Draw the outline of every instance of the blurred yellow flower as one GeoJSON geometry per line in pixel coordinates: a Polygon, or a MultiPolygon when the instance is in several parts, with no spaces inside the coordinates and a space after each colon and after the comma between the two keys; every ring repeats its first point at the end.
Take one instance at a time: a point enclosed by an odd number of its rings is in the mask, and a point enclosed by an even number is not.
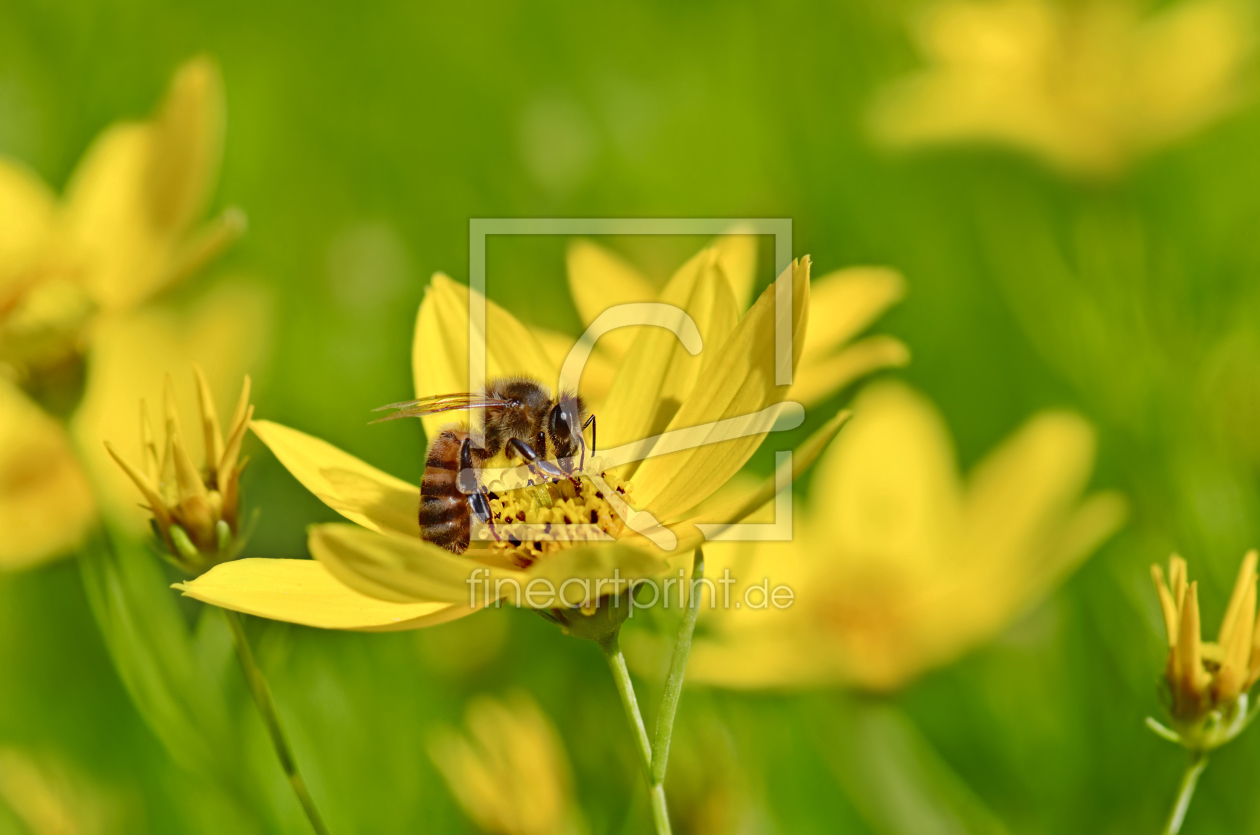
{"type": "Polygon", "coordinates": [[[678,831],[692,835],[733,835],[761,831],[758,824],[764,822],[767,813],[763,806],[763,788],[741,764],[741,757],[731,733],[715,711],[691,711],[676,727],[671,745],[668,774],[670,816],[678,831]]]}
{"type": "Polygon", "coordinates": [[[107,808],[98,792],[76,780],[65,769],[37,760],[28,753],[12,747],[0,748],[0,798],[12,811],[22,826],[21,831],[37,835],[94,835],[113,830],[107,808]]]}
{"type": "Polygon", "coordinates": [[[1037,155],[1063,171],[1084,176],[1110,176],[1121,171],[1138,156],[1170,144],[1207,126],[1240,102],[1244,71],[1254,48],[1253,13],[1241,0],[1182,0],[1145,17],[1136,2],[1121,0],[1058,2],[1053,0],[940,0],[919,19],[915,34],[929,66],[917,75],[896,83],[882,95],[872,115],[876,138],[893,147],[963,141],[982,141],[1009,145],[1037,155]]]}
{"type": "MultiPolygon", "coordinates": [[[[1173,740],[1193,751],[1204,753],[1229,741],[1244,728],[1253,714],[1248,715],[1248,693],[1260,676],[1260,632],[1256,618],[1257,551],[1247,552],[1241,567],[1215,643],[1201,640],[1197,582],[1188,582],[1186,561],[1175,555],[1170,560],[1168,582],[1157,564],[1151,568],[1165,624],[1169,650],[1165,675],[1169,689],[1173,740]]],[[[1167,737],[1171,733],[1153,723],[1167,737]]]]}
{"type": "Polygon", "coordinates": [[[95,517],[96,512],[90,486],[62,425],[40,409],[8,381],[0,380],[0,532],[0,568],[21,568],[47,556],[64,552],[74,546],[95,517]]]}
{"type": "Polygon", "coordinates": [[[222,143],[223,115],[221,80],[214,61],[198,57],[179,69],[157,114],[150,121],[114,124],[98,137],[75,171],[62,201],[18,163],[0,159],[0,428],[13,439],[0,452],[0,520],[13,522],[0,543],[0,568],[15,568],[57,556],[72,548],[95,518],[97,501],[132,527],[145,523],[122,474],[114,471],[99,441],[135,424],[135,404],[159,388],[164,373],[200,360],[217,394],[256,360],[265,330],[263,299],[249,288],[222,288],[184,314],[141,303],[210,260],[244,228],[241,214],[231,209],[203,228],[196,225],[215,183],[222,143]],[[34,411],[38,406],[59,417],[73,415],[68,427],[34,411]],[[28,465],[36,450],[41,455],[38,475],[28,465]],[[97,487],[96,502],[86,487],[97,487]]]}
{"type": "Polygon", "coordinates": [[[573,801],[569,763],[557,731],[535,702],[519,691],[501,700],[483,696],[471,701],[466,711],[467,737],[449,729],[434,734],[429,746],[430,755],[463,809],[483,831],[497,835],[572,835],[583,830],[580,815],[573,801]]]}
{"type": "Polygon", "coordinates": [[[174,388],[169,376],[166,382],[165,415],[165,441],[160,454],[144,401],[140,403],[143,470],[128,463],[108,440],[105,444],[107,451],[140,490],[170,557],[188,574],[197,575],[216,563],[235,558],[242,544],[241,538],[239,478],[246,462],[240,460],[240,449],[254,409],[249,403],[250,378],[246,376],[225,440],[206,378],[200,367],[194,366],[204,444],[204,464],[199,470],[187,449],[174,400],[174,388]]]}
{"type": "MultiPolygon", "coordinates": [[[[688,307],[708,347],[693,357],[676,335],[662,328],[645,328],[619,368],[599,415],[599,448],[634,443],[671,429],[696,435],[697,445],[623,465],[624,479],[602,471],[594,455],[581,479],[568,479],[579,494],[553,497],[579,506],[579,519],[599,515],[606,539],[529,543],[472,541],[466,553],[458,556],[421,538],[418,522],[419,488],[386,474],[316,438],[271,422],[255,421],[252,428],[300,482],[356,525],[324,524],[311,527],[307,544],[317,560],[240,560],[220,565],[179,588],[205,602],[254,614],[319,626],[372,629],[417,627],[461,617],[503,598],[562,615],[555,596],[521,597],[519,590],[536,580],[554,591],[567,580],[587,581],[591,599],[577,600],[573,591],[559,593],[573,608],[565,629],[581,632],[581,617],[594,617],[593,604],[613,587],[599,584],[615,576],[628,581],[672,572],[670,559],[686,560],[701,538],[690,513],[735,475],[764,439],[765,429],[719,442],[704,426],[724,418],[778,409],[784,393],[775,384],[775,286],[771,286],[741,320],[716,313],[734,306],[688,307]],[[608,497],[587,484],[592,477],[610,478],[638,508],[623,516],[608,514],[608,497]],[[338,613],[356,612],[363,621],[329,620],[327,571],[347,585],[338,613]],[[663,546],[637,532],[663,534],[663,546]],[[662,395],[668,390],[680,395],[676,403],[662,395]]],[[[417,397],[467,389],[469,290],[438,274],[419,310],[413,359],[417,397]]],[[[556,366],[533,334],[499,306],[485,300],[488,377],[523,375],[540,381],[557,380],[556,366]]],[[[717,264],[707,261],[705,269],[681,271],[662,296],[690,299],[689,286],[708,299],[732,294],[717,264]]],[[[793,358],[798,361],[805,338],[810,262],[802,258],[778,278],[792,286],[793,358]]],[[[733,501],[721,521],[738,521],[774,494],[773,480],[733,501]]],[[[837,415],[796,453],[797,472],[807,467],[844,419],[837,415]]],[[[423,417],[430,438],[451,415],[423,417]]],[[[566,521],[541,517],[557,510],[530,506],[531,521],[566,521]]]]}
{"type": "MultiPolygon", "coordinates": [[[[663,291],[632,265],[607,248],[583,239],[571,243],[567,255],[569,289],[584,326],[590,326],[600,314],[617,305],[640,302],[666,302],[691,310],[700,307],[720,308],[713,315],[714,320],[734,322],[748,309],[754,287],[758,237],[744,233],[737,227],[681,266],[663,291]],[[730,294],[707,291],[703,284],[687,285],[679,279],[686,271],[719,271],[729,286],[730,294]]],[[[811,281],[810,304],[814,313],[789,398],[810,407],[863,376],[881,368],[904,366],[909,360],[909,350],[899,340],[880,334],[848,344],[905,294],[905,280],[895,270],[879,267],[853,267],[830,272],[811,281]]],[[[619,365],[634,348],[635,340],[652,338],[645,332],[629,329],[612,330],[600,339],[582,380],[582,393],[594,406],[603,403],[619,365]]],[[[550,332],[535,331],[557,368],[572,345],[572,338],[550,332]]]]}
{"type": "Polygon", "coordinates": [[[725,568],[736,581],[715,610],[702,605],[707,630],[693,643],[689,679],[737,689],[841,684],[879,691],[894,690],[928,669],[946,664],[994,634],[1063,578],[1121,524],[1125,505],[1114,492],[1080,498],[1092,468],[1094,440],[1090,427],[1078,416],[1061,412],[1040,413],[975,467],[965,485],[960,479],[948,430],[931,403],[902,384],[887,382],[866,387],[855,403],[852,424],[825,453],[813,477],[808,508],[797,522],[794,541],[779,543],[712,543],[705,546],[706,577],[718,579],[725,568]],[[785,584],[795,592],[790,606],[769,605],[762,582],[785,584]]]}

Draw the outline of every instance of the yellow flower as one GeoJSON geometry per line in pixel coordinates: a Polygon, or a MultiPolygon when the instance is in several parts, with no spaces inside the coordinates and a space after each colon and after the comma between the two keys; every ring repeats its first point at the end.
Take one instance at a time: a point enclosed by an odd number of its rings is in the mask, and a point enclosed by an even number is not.
{"type": "Polygon", "coordinates": [[[1240,101],[1244,70],[1254,47],[1252,12],[1239,0],[1184,0],[1145,18],[1135,2],[1109,0],[1058,3],[1051,0],[940,0],[922,17],[916,35],[929,66],[922,73],[893,85],[875,107],[873,123],[878,137],[893,147],[973,140],[1005,144],[1030,152],[1066,172],[1087,176],[1113,176],[1138,156],[1186,137],[1221,117],[1240,101]]]}
{"type": "Polygon", "coordinates": [[[12,379],[39,386],[39,377],[82,351],[91,336],[90,325],[98,314],[129,310],[199,266],[241,230],[241,214],[230,210],[203,230],[193,228],[214,185],[222,144],[222,91],[218,69],[210,59],[197,58],[180,68],[158,113],[148,122],[115,124],[99,136],[72,176],[64,200],[59,204],[48,188],[19,164],[0,159],[0,339],[0,360],[12,379]]]}
{"type": "Polygon", "coordinates": [[[581,830],[580,818],[573,802],[569,764],[557,732],[540,708],[526,694],[517,692],[502,701],[483,696],[473,700],[466,710],[467,738],[450,729],[435,734],[428,750],[461,806],[483,831],[500,835],[571,835],[581,830]]]}
{"type": "Polygon", "coordinates": [[[32,835],[93,835],[113,830],[109,806],[96,787],[84,784],[83,779],[57,764],[39,760],[27,753],[13,747],[2,747],[0,751],[0,798],[20,822],[19,829],[32,835]]]}
{"type": "Polygon", "coordinates": [[[826,452],[813,477],[808,507],[797,524],[794,541],[781,543],[712,543],[705,546],[706,578],[719,579],[726,568],[734,580],[727,601],[719,584],[717,609],[703,608],[707,631],[693,645],[688,680],[738,688],[842,684],[880,691],[895,689],[928,669],[947,663],[991,636],[1063,578],[1120,524],[1124,505],[1116,494],[1102,493],[1079,499],[1091,471],[1094,440],[1090,427],[1080,418],[1064,412],[1040,413],[976,466],[965,485],[958,475],[951,439],[940,416],[926,399],[899,383],[880,383],[866,388],[855,402],[853,423],[826,452]],[[764,591],[781,585],[793,590],[791,600],[784,591],[774,606],[764,591]]]}
{"type": "Polygon", "coordinates": [[[41,410],[14,386],[0,379],[0,532],[0,568],[17,569],[34,563],[48,555],[64,552],[74,546],[95,517],[96,511],[90,487],[61,424],[41,410]]]}
{"type": "MultiPolygon", "coordinates": [[[[501,598],[533,608],[560,610],[557,595],[521,596],[534,580],[560,595],[570,608],[566,629],[582,632],[577,612],[594,617],[593,603],[618,588],[605,581],[641,579],[672,572],[702,538],[693,523],[693,510],[734,476],[760,444],[769,425],[736,420],[750,433],[719,441],[711,422],[765,411],[792,416],[775,379],[775,289],[772,285],[739,321],[718,313],[730,307],[689,307],[706,347],[693,357],[679,338],[664,328],[643,328],[622,363],[598,414],[598,453],[622,444],[633,453],[644,439],[668,431],[698,444],[663,454],[660,446],[644,461],[619,461],[624,477],[602,469],[595,455],[581,477],[552,486],[550,496],[525,492],[550,507],[530,507],[530,513],[562,514],[561,506],[576,509],[578,522],[597,515],[604,539],[530,543],[473,541],[466,553],[458,556],[421,538],[418,522],[419,487],[388,475],[316,438],[267,421],[254,421],[253,429],[295,477],[328,505],[355,523],[313,525],[307,543],[316,560],[241,560],[223,564],[179,588],[205,602],[259,615],[321,626],[373,629],[416,627],[464,616],[501,598]],[[355,611],[362,623],[326,618],[330,586],[326,571],[349,586],[339,612],[355,611]],[[629,513],[608,511],[621,491],[593,489],[599,477],[622,487],[629,513]],[[578,584],[565,591],[564,580],[578,584]]],[[[413,361],[418,397],[467,390],[469,290],[438,274],[419,310],[413,361]]],[[[505,310],[486,300],[487,376],[523,375],[542,381],[557,380],[555,364],[535,337],[505,310]]],[[[792,286],[793,359],[799,359],[804,342],[809,285],[809,259],[801,259],[777,279],[792,286]]],[[[680,271],[662,297],[690,299],[689,286],[709,298],[732,295],[722,271],[711,263],[703,270],[680,271]]],[[[841,414],[825,425],[794,456],[797,471],[807,467],[844,420],[841,414]]],[[[774,495],[773,479],[758,490],[735,500],[720,521],[735,522],[774,495]]],[[[450,418],[449,414],[424,417],[429,438],[450,418]]],[[[518,501],[509,492],[495,502],[518,501]]]]}
{"type": "Polygon", "coordinates": [[[206,378],[200,367],[194,366],[204,444],[204,465],[198,470],[186,445],[174,399],[174,390],[169,376],[166,382],[165,415],[165,440],[160,453],[143,400],[140,405],[140,432],[143,469],[138,469],[123,458],[109,441],[104,442],[108,452],[133,482],[146,501],[158,533],[173,560],[189,574],[199,574],[215,563],[234,558],[242,547],[239,479],[246,462],[240,459],[240,449],[254,409],[249,403],[250,377],[245,379],[225,440],[206,378]]]}
{"type": "Polygon", "coordinates": [[[759,801],[763,792],[758,780],[741,766],[741,758],[729,728],[712,711],[694,711],[676,725],[670,746],[669,777],[669,813],[678,831],[700,835],[729,835],[759,831],[756,823],[768,814],[759,801]]]}
{"type": "Polygon", "coordinates": [[[1175,555],[1170,560],[1168,583],[1159,565],[1151,566],[1164,620],[1169,647],[1168,660],[1165,673],[1171,699],[1172,732],[1148,720],[1163,735],[1194,751],[1208,751],[1229,741],[1246,726],[1248,719],[1248,693],[1260,676],[1260,632],[1256,619],[1257,551],[1247,552],[1241,567],[1215,643],[1201,640],[1197,582],[1188,582],[1186,561],[1175,555]]]}
{"type": "MultiPolygon", "coordinates": [[[[881,368],[903,366],[909,361],[909,351],[901,341],[879,334],[848,344],[905,294],[905,280],[893,270],[880,267],[855,267],[833,271],[811,282],[810,294],[814,319],[806,337],[790,398],[810,407],[859,378],[881,368]]],[[[737,227],[679,268],[667,287],[689,290],[690,295],[659,290],[631,264],[609,250],[591,241],[579,240],[570,245],[567,255],[569,290],[585,327],[614,305],[642,302],[668,302],[690,310],[700,307],[716,307],[712,315],[716,321],[733,322],[748,309],[754,287],[758,237],[744,233],[737,227]],[[713,292],[705,297],[703,285],[688,287],[678,280],[685,271],[720,271],[729,285],[730,294],[713,292]]],[[[599,342],[582,380],[582,393],[592,404],[601,404],[622,361],[641,334],[632,328],[609,331],[599,342]]],[[[552,332],[535,331],[558,368],[574,340],[552,332]]]]}
{"type": "Polygon", "coordinates": [[[133,494],[100,445],[101,438],[133,427],[135,403],[157,392],[164,374],[200,360],[216,394],[257,358],[265,328],[263,299],[247,288],[222,288],[184,313],[142,302],[207,262],[242,230],[241,215],[230,210],[203,228],[196,225],[214,185],[222,141],[222,89],[216,65],[200,57],[179,69],[157,114],[149,121],[117,124],[104,131],[78,165],[62,200],[18,163],[0,159],[0,427],[13,439],[0,452],[0,520],[15,520],[0,540],[0,569],[24,566],[65,553],[76,544],[97,515],[96,501],[133,528],[144,523],[144,514],[134,507],[133,494]],[[71,419],[70,429],[33,411],[38,407],[71,419]],[[36,450],[41,454],[38,473],[29,466],[36,450]],[[86,485],[97,487],[95,502],[86,485]]]}

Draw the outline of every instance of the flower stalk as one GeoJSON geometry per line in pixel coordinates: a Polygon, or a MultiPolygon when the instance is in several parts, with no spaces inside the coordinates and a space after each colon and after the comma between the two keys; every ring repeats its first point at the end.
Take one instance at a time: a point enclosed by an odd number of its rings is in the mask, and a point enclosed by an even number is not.
{"type": "Polygon", "coordinates": [[[663,783],[653,780],[652,748],[637,700],[624,656],[621,650],[616,632],[600,644],[607,660],[623,706],[635,737],[641,764],[648,782],[654,824],[657,835],[671,835],[671,831],[663,783]]]}
{"type": "Polygon", "coordinates": [[[696,548],[687,606],[674,649],[657,720],[653,758],[651,762],[651,778],[654,783],[663,784],[675,718],[700,605],[699,581],[703,578],[704,566],[703,549],[696,548]]]}
{"type": "Polygon", "coordinates": [[[600,642],[611,671],[636,742],[648,786],[654,824],[658,835],[671,835],[671,828],[663,785],[674,724],[700,604],[699,582],[703,576],[704,560],[702,549],[696,548],[687,606],[673,653],[655,729],[655,742],[650,741],[618,639],[619,629],[600,642]]]}
{"type": "Polygon", "coordinates": [[[223,612],[231,631],[237,656],[259,714],[265,725],[281,766],[291,787],[316,835],[329,835],[329,830],[324,822],[301,774],[281,722],[268,684],[253,655],[240,614],[224,608],[223,612]]]}
{"type": "MultiPolygon", "coordinates": [[[[199,468],[188,451],[175,403],[172,381],[167,377],[165,396],[165,444],[159,447],[142,401],[140,431],[142,466],[131,465],[107,440],[105,448],[141,492],[152,515],[152,529],[165,548],[165,557],[187,575],[196,577],[217,564],[237,558],[248,534],[241,526],[240,477],[248,459],[241,456],[241,447],[253,414],[250,377],[246,377],[225,437],[204,373],[194,365],[204,449],[204,464],[199,468]]],[[[328,830],[299,771],[266,680],[253,655],[240,615],[235,610],[223,609],[242,670],[287,780],[316,835],[328,835],[328,830]]]]}
{"type": "Polygon", "coordinates": [[[1177,835],[1180,831],[1200,775],[1206,767],[1208,760],[1207,753],[1203,751],[1196,751],[1191,754],[1191,758],[1183,775],[1174,805],[1166,825],[1163,831],[1164,835],[1177,835]]]}

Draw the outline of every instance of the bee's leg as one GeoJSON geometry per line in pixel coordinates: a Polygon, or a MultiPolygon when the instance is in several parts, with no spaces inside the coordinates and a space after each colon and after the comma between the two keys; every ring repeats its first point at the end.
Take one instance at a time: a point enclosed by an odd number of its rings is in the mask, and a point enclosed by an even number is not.
{"type": "Polygon", "coordinates": [[[523,459],[531,468],[539,471],[551,478],[562,479],[567,476],[553,463],[543,458],[528,444],[516,438],[512,438],[507,442],[505,449],[509,455],[516,455],[523,459]]]}
{"type": "Polygon", "coordinates": [[[492,513],[489,503],[488,496],[483,487],[469,495],[469,504],[470,510],[479,521],[487,525],[490,531],[496,540],[500,539],[493,522],[492,513]]]}
{"type": "MultiPolygon", "coordinates": [[[[585,431],[586,427],[590,425],[591,431],[591,446],[590,444],[591,454],[594,456],[597,450],[596,443],[596,422],[595,415],[591,414],[582,426],[582,430],[585,431]]],[[[585,445],[583,445],[580,469],[584,470],[585,458],[585,445]]]]}
{"type": "Polygon", "coordinates": [[[470,438],[465,438],[461,446],[460,459],[460,471],[457,478],[459,489],[467,495],[470,512],[481,522],[487,526],[497,542],[501,539],[496,530],[493,521],[493,516],[489,503],[489,497],[485,487],[478,482],[476,478],[471,449],[470,438]]]}

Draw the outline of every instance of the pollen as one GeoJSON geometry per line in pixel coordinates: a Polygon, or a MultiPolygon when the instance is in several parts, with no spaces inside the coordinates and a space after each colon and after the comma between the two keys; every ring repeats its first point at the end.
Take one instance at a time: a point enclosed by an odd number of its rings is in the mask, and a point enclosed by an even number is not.
{"type": "Polygon", "coordinates": [[[500,483],[489,484],[492,526],[483,526],[479,537],[490,543],[491,550],[502,554],[514,566],[527,567],[545,556],[580,543],[619,537],[626,528],[625,514],[629,513],[631,485],[613,472],[599,469],[599,462],[592,462],[585,471],[563,479],[554,479],[511,490],[504,489],[500,483]],[[610,499],[607,493],[615,494],[616,499],[610,499]]]}

